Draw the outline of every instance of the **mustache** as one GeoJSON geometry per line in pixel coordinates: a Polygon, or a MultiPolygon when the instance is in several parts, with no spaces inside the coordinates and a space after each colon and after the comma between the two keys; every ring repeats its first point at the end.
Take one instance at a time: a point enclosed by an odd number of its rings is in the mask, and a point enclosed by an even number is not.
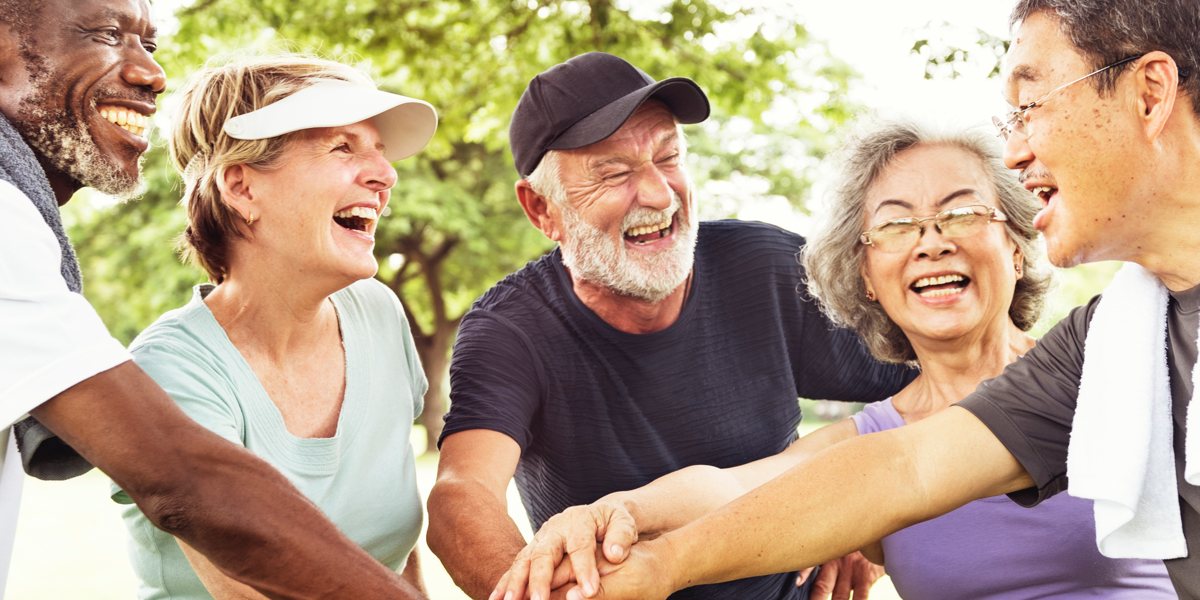
{"type": "Polygon", "coordinates": [[[670,190],[671,202],[670,206],[662,210],[657,210],[645,207],[636,207],[628,213],[626,215],[622,223],[622,230],[626,231],[634,227],[660,223],[664,218],[672,218],[682,207],[682,201],[679,195],[673,189],[670,190]]]}
{"type": "Polygon", "coordinates": [[[1054,178],[1049,171],[1043,168],[1036,168],[1038,169],[1026,170],[1021,171],[1018,178],[1019,183],[1024,184],[1027,180],[1032,179],[1054,181],[1054,178]]]}
{"type": "Polygon", "coordinates": [[[149,90],[137,90],[125,88],[107,87],[101,87],[96,90],[92,100],[93,105],[97,104],[100,98],[106,101],[123,100],[140,103],[156,104],[158,94],[149,90]]]}

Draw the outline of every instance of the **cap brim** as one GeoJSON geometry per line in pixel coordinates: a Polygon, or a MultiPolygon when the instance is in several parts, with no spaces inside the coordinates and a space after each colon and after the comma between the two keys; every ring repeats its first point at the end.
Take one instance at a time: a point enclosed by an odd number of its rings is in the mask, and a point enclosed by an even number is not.
{"type": "Polygon", "coordinates": [[[429,142],[437,128],[437,115],[435,109],[424,101],[349,82],[321,82],[308,87],[278,101],[254,111],[231,118],[223,126],[224,132],[231,137],[245,140],[266,139],[305,129],[344,126],[371,119],[378,129],[385,148],[384,157],[393,162],[415,155],[429,142]]]}
{"type": "Polygon", "coordinates": [[[698,85],[688,78],[668,78],[630,93],[586,116],[567,129],[548,145],[546,149],[572,149],[589,145],[607,138],[617,131],[640,106],[650,99],[662,101],[673,114],[678,122],[684,124],[700,123],[710,115],[710,107],[707,97],[698,85]]]}

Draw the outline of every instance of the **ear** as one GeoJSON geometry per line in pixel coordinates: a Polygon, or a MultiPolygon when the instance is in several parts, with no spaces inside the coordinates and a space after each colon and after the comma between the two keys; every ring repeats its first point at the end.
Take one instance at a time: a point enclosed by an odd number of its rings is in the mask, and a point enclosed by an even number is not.
{"type": "Polygon", "coordinates": [[[261,216],[256,209],[253,191],[251,185],[253,171],[244,165],[237,164],[227,167],[216,181],[223,201],[241,215],[243,221],[255,219],[261,216]]]}
{"type": "Polygon", "coordinates": [[[1019,247],[1015,247],[1013,255],[1013,264],[1017,279],[1019,280],[1023,278],[1024,260],[1023,254],[1019,247]]]}
{"type": "Polygon", "coordinates": [[[557,207],[548,199],[535,191],[526,179],[521,179],[515,183],[515,191],[522,208],[529,221],[549,239],[556,242],[562,242],[562,234],[560,224],[560,218],[561,214],[557,207]]]}
{"type": "Polygon", "coordinates": [[[860,267],[860,276],[863,281],[866,294],[869,299],[873,299],[877,296],[872,283],[865,264],[860,267]]]}
{"type": "Polygon", "coordinates": [[[1173,111],[1178,94],[1178,66],[1170,55],[1160,51],[1153,51],[1146,54],[1134,75],[1140,123],[1146,138],[1152,141],[1159,139],[1173,111]]]}

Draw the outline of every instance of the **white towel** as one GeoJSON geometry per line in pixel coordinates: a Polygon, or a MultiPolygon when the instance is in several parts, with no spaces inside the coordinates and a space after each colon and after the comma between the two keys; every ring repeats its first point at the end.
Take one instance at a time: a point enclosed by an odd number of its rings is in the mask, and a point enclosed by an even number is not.
{"type": "MultiPolygon", "coordinates": [[[[1156,277],[1138,265],[1126,264],[1106,288],[1092,318],[1087,336],[1079,395],[1068,449],[1067,470],[1070,495],[1093,500],[1098,550],[1112,558],[1176,558],[1188,554],[1181,521],[1172,439],[1172,402],[1167,364],[1167,323],[1168,291],[1156,277]]],[[[1196,399],[1198,372],[1193,369],[1193,398],[1188,410],[1185,478],[1189,483],[1200,484],[1200,413],[1196,399]]]]}

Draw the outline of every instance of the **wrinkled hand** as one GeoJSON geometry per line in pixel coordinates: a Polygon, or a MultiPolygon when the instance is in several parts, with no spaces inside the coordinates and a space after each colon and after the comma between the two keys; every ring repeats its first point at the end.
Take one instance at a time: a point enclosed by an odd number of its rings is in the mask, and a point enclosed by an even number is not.
{"type": "MultiPolygon", "coordinates": [[[[885,574],[884,567],[872,563],[859,552],[854,552],[841,558],[830,561],[822,565],[814,584],[810,598],[814,600],[829,598],[833,600],[868,600],[869,592],[874,583],[885,574]]],[[[813,570],[809,568],[802,571],[796,582],[797,587],[802,585],[813,570]]]]}
{"type": "Polygon", "coordinates": [[[571,507],[545,522],[529,544],[518,554],[509,570],[501,578],[488,600],[520,600],[524,598],[545,599],[550,597],[550,590],[575,581],[583,598],[591,598],[598,592],[600,583],[600,572],[597,566],[597,543],[601,542],[602,558],[615,565],[623,561],[639,536],[633,517],[618,503],[602,499],[590,505],[571,507]]]}
{"type": "MultiPolygon", "coordinates": [[[[594,600],[663,600],[676,590],[671,585],[672,579],[667,563],[669,556],[665,542],[661,539],[644,541],[632,546],[627,556],[617,565],[600,556],[600,571],[602,575],[599,580],[598,593],[594,596],[594,600]]],[[[576,584],[566,592],[565,600],[584,600],[586,597],[580,584],[576,584]]]]}

